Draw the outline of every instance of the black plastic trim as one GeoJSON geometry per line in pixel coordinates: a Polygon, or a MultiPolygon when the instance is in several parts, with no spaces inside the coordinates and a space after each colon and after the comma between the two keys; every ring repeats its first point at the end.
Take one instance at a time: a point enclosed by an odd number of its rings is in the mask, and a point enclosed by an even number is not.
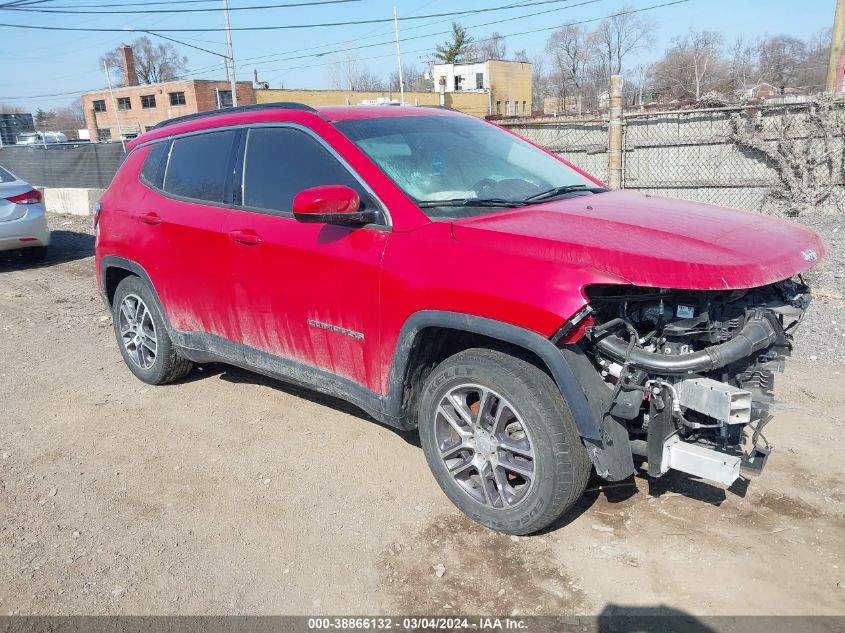
{"type": "Polygon", "coordinates": [[[403,387],[410,353],[417,335],[427,327],[442,327],[480,334],[506,342],[533,352],[548,366],[554,380],[566,399],[582,437],[601,440],[599,429],[584,392],[570,364],[562,354],[560,349],[549,340],[533,331],[507,323],[477,316],[445,311],[421,311],[412,315],[405,323],[400,333],[393,357],[390,374],[388,398],[395,414],[400,414],[403,387]]]}
{"type": "Polygon", "coordinates": [[[319,115],[319,113],[315,108],[301,103],[291,102],[274,102],[276,103],[255,104],[219,109],[180,116],[162,121],[155,125],[151,130],[156,130],[171,125],[187,121],[198,120],[212,117],[245,112],[279,109],[307,111],[319,115]]]}

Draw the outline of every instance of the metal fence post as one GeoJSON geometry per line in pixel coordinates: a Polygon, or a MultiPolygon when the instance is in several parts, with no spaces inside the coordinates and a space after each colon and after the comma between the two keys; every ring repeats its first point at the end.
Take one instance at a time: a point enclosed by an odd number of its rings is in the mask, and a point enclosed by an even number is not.
{"type": "Polygon", "coordinates": [[[611,189],[620,189],[622,185],[622,139],[623,135],[622,106],[622,96],[623,78],[619,75],[610,76],[608,143],[608,184],[611,189]]]}

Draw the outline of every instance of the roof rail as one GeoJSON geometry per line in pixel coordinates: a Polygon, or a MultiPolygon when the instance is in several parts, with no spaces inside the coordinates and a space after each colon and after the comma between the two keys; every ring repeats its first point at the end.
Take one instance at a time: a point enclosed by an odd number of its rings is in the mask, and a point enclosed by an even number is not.
{"type": "Polygon", "coordinates": [[[172,118],[160,122],[151,128],[151,130],[159,129],[173,124],[221,115],[270,109],[300,110],[315,113],[319,113],[316,109],[310,106],[300,103],[294,102],[271,102],[273,103],[253,104],[219,109],[195,113],[172,118]]]}

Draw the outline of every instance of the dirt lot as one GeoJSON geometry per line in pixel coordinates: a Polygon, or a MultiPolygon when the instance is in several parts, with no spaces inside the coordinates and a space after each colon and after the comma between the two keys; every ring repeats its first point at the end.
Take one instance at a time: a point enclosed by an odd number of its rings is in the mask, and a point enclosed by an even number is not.
{"type": "MultiPolygon", "coordinates": [[[[414,438],[375,424],[353,408],[246,372],[221,366],[206,365],[179,384],[155,388],[140,383],[124,367],[95,287],[89,219],[53,216],[55,246],[48,264],[28,268],[19,259],[0,257],[0,614],[322,614],[454,613],[594,614],[612,605],[669,606],[695,614],[845,614],[845,394],[842,365],[800,351],[781,378],[779,415],[766,433],[777,448],[763,476],[727,490],[679,475],[650,484],[644,477],[600,491],[597,479],[576,511],[542,535],[524,538],[501,536],[465,520],[436,487],[414,438]],[[439,578],[432,568],[440,563],[447,569],[439,578]]],[[[829,300],[840,310],[841,296],[829,300]]]]}

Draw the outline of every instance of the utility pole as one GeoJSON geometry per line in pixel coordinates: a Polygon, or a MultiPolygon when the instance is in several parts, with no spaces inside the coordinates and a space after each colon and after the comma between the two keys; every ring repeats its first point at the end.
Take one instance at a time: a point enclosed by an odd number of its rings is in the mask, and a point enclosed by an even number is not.
{"type": "Polygon", "coordinates": [[[397,11],[395,6],[393,7],[394,19],[394,24],[396,47],[398,67],[398,71],[400,90],[400,101],[401,105],[404,105],[404,87],[402,66],[399,35],[397,11]]]}
{"type": "Polygon", "coordinates": [[[231,85],[232,101],[233,107],[238,105],[236,89],[235,65],[234,61],[228,7],[228,0],[222,0],[223,6],[225,34],[226,38],[227,56],[226,61],[227,75],[231,85]]]}
{"type": "Polygon", "coordinates": [[[126,152],[126,148],[121,126],[120,124],[116,99],[114,95],[107,65],[104,60],[103,65],[105,74],[113,108],[115,119],[117,126],[121,143],[124,153],[126,152]]]}
{"type": "Polygon", "coordinates": [[[841,93],[842,86],[837,86],[837,82],[840,78],[839,74],[842,61],[843,45],[843,40],[845,40],[845,0],[837,0],[832,31],[832,35],[828,68],[826,83],[826,92],[841,93]]]}
{"type": "Polygon", "coordinates": [[[608,155],[608,182],[610,189],[620,189],[622,185],[623,165],[623,152],[622,148],[623,138],[623,123],[622,96],[623,78],[619,75],[612,75],[610,79],[609,102],[609,132],[608,155]]]}

